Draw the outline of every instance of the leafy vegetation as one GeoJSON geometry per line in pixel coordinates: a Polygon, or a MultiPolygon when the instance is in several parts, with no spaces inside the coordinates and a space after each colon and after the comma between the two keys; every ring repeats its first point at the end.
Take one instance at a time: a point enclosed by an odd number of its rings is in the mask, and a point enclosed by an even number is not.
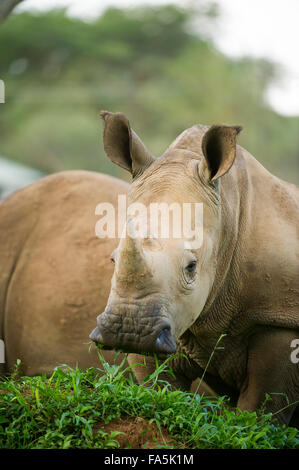
{"type": "MultiPolygon", "coordinates": [[[[124,368],[124,362],[120,365],[109,365],[99,353],[101,364],[100,368],[91,368],[85,371],[64,366],[55,369],[50,377],[43,376],[31,377],[18,377],[17,370],[10,378],[0,381],[0,448],[36,448],[116,448],[120,445],[117,440],[118,431],[105,432],[105,424],[118,417],[142,417],[154,422],[159,430],[166,428],[174,440],[173,448],[213,448],[260,449],[299,448],[299,432],[295,429],[280,425],[275,427],[273,418],[270,414],[229,411],[225,397],[216,399],[179,391],[170,391],[167,383],[159,378],[161,373],[168,369],[167,361],[157,368],[153,374],[145,379],[145,386],[139,386],[134,381],[129,368],[124,368]]],[[[165,443],[164,447],[171,447],[165,443]]]]}
{"type": "Polygon", "coordinates": [[[210,124],[217,123],[240,124],[245,127],[238,141],[273,173],[290,181],[297,182],[299,154],[299,118],[280,116],[270,108],[265,98],[269,85],[280,77],[277,68],[268,62],[246,58],[235,60],[227,58],[217,50],[204,31],[215,29],[215,9],[205,7],[197,1],[197,9],[183,9],[173,5],[124,9],[110,8],[94,21],[88,22],[68,17],[64,10],[55,10],[44,13],[31,13],[12,14],[0,28],[0,76],[6,84],[6,103],[1,106],[0,126],[1,138],[0,153],[14,159],[47,172],[78,168],[105,172],[123,177],[128,177],[105,157],[101,142],[101,124],[97,116],[101,108],[126,113],[136,131],[155,155],[160,155],[180,132],[195,123],[210,124]]]}

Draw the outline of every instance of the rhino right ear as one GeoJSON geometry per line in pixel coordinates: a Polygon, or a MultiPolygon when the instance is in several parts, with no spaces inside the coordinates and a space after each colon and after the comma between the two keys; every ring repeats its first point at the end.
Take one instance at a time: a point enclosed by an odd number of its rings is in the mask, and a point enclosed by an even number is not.
{"type": "Polygon", "coordinates": [[[133,177],[134,178],[141,175],[146,168],[154,161],[154,158],[146,148],[135,132],[132,130],[129,122],[125,115],[121,113],[111,113],[103,110],[100,114],[104,120],[105,124],[103,139],[104,149],[110,160],[126,170],[130,171],[133,177]]]}

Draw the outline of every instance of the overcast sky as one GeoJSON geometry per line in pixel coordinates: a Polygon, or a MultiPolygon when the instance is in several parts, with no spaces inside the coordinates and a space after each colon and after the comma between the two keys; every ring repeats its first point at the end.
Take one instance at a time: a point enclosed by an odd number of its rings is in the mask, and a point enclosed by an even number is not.
{"type": "MultiPolygon", "coordinates": [[[[251,55],[257,57],[264,57],[281,64],[284,71],[284,78],[280,84],[272,87],[269,91],[269,100],[274,109],[283,114],[290,115],[299,115],[299,0],[216,0],[222,13],[222,20],[220,26],[214,33],[214,41],[223,52],[231,56],[251,55]]],[[[170,0],[87,0],[26,0],[16,9],[21,10],[34,8],[45,9],[60,6],[68,6],[68,14],[87,18],[95,16],[109,6],[128,6],[150,4],[168,4],[170,0]]],[[[171,1],[181,6],[188,4],[190,0],[175,0],[171,1]]]]}

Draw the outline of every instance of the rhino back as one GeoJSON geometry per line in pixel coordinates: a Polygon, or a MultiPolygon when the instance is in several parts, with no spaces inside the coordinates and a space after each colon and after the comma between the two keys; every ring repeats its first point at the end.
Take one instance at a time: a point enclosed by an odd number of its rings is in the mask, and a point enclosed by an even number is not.
{"type": "Polygon", "coordinates": [[[109,292],[112,267],[109,261],[110,254],[117,244],[117,239],[98,239],[95,235],[95,224],[98,218],[95,214],[95,206],[101,202],[109,202],[117,206],[117,194],[126,194],[129,186],[120,180],[100,174],[82,171],[73,171],[60,173],[46,177],[12,196],[5,202],[9,209],[8,222],[3,228],[9,227],[10,238],[9,251],[13,260],[7,270],[6,291],[4,306],[4,332],[8,368],[12,367],[18,357],[22,360],[25,368],[24,372],[28,375],[45,372],[56,366],[58,362],[85,367],[98,363],[95,350],[88,352],[88,346],[82,343],[89,341],[89,335],[98,314],[104,309],[109,292]]]}
{"type": "Polygon", "coordinates": [[[0,339],[5,339],[4,329],[5,317],[5,312],[9,288],[10,281],[13,277],[22,248],[34,225],[36,220],[35,197],[23,198],[25,190],[20,190],[9,196],[0,202],[0,263],[1,267],[0,290],[0,339]]]}

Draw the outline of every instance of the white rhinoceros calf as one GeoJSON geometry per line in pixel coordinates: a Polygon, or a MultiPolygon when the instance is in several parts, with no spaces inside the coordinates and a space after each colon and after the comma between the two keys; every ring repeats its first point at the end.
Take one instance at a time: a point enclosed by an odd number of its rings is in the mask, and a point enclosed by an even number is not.
{"type": "MultiPolygon", "coordinates": [[[[245,150],[235,143],[241,127],[195,125],[181,134],[160,158],[154,159],[134,132],[124,114],[104,112],[104,149],[111,160],[132,173],[133,181],[129,191],[128,204],[146,208],[143,230],[138,230],[138,211],[128,218],[127,231],[114,254],[115,266],[109,299],[105,310],[98,318],[98,324],[91,334],[93,340],[111,348],[120,348],[135,353],[148,353],[169,354],[175,351],[184,353],[190,359],[176,358],[173,366],[176,376],[175,385],[186,388],[203,373],[220,335],[225,334],[221,342],[222,349],[215,350],[204,379],[216,392],[230,396],[232,402],[242,409],[255,410],[265,402],[265,393],[271,394],[272,400],[266,403],[266,411],[277,412],[277,418],[288,425],[294,417],[297,405],[285,406],[299,400],[299,363],[291,360],[291,344],[299,335],[298,286],[298,188],[272,175],[245,150]],[[168,236],[160,236],[167,222],[171,229],[186,225],[162,214],[152,232],[150,210],[156,204],[184,209],[186,205],[202,205],[202,224],[196,225],[195,215],[191,211],[191,226],[200,232],[197,237],[178,236],[173,230],[168,236]]],[[[142,380],[142,368],[137,371],[138,380],[142,380]]]]}

